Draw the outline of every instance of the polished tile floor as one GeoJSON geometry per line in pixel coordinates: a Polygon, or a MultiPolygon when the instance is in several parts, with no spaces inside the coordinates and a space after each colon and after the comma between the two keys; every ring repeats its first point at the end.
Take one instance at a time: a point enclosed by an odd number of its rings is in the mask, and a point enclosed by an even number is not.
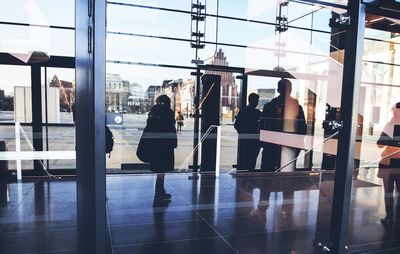
{"type": "MultiPolygon", "coordinates": [[[[324,175],[320,183],[319,176],[300,174],[282,176],[237,174],[223,174],[218,179],[205,175],[196,178],[189,174],[172,174],[165,177],[165,186],[168,192],[172,194],[172,200],[166,207],[153,207],[155,175],[111,175],[107,177],[108,212],[114,253],[166,253],[219,253],[319,253],[319,249],[315,247],[318,242],[326,242],[329,231],[333,182],[331,173],[324,175]]],[[[18,183],[0,184],[0,253],[76,253],[77,232],[76,211],[76,184],[74,180],[37,180],[18,183]]],[[[352,253],[400,253],[400,226],[395,223],[383,227],[379,220],[384,216],[383,191],[381,186],[365,181],[355,180],[353,185],[352,204],[349,216],[349,248],[352,253]]]]}

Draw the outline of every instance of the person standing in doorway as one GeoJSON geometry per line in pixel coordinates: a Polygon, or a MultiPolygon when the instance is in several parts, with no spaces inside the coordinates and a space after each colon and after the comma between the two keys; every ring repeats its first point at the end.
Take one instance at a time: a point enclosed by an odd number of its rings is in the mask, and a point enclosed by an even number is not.
{"type": "Polygon", "coordinates": [[[177,131],[180,135],[183,125],[184,127],[184,118],[180,111],[179,110],[176,117],[177,127],[177,131]]]}
{"type": "Polygon", "coordinates": [[[171,108],[171,99],[166,95],[160,95],[156,100],[156,104],[151,109],[148,115],[147,124],[151,137],[152,150],[151,148],[152,155],[150,162],[150,168],[157,176],[155,187],[155,193],[153,206],[167,206],[171,199],[171,194],[167,193],[164,186],[165,172],[172,172],[174,168],[174,150],[177,146],[177,138],[176,133],[174,113],[171,108]]]}
{"type": "MultiPolygon", "coordinates": [[[[306,123],[303,109],[297,99],[291,97],[292,87],[292,83],[287,79],[282,78],[278,83],[277,91],[280,95],[273,99],[263,107],[261,128],[263,129],[275,132],[280,132],[302,134],[306,134],[306,123]]],[[[281,171],[294,171],[296,167],[296,160],[292,160],[298,156],[300,149],[298,148],[283,146],[273,143],[263,142],[262,165],[262,171],[273,172],[283,166],[286,166],[281,171]],[[291,160],[293,162],[287,165],[291,160]]],[[[279,135],[277,133],[271,135],[279,135]]]]}
{"type": "Polygon", "coordinates": [[[234,128],[235,128],[239,135],[239,151],[238,170],[242,170],[255,171],[256,162],[260,148],[259,135],[259,120],[261,115],[261,111],[257,109],[257,106],[259,101],[259,97],[256,93],[251,93],[248,97],[249,104],[239,112],[235,118],[234,128]]]}
{"type": "Polygon", "coordinates": [[[377,142],[378,148],[384,148],[380,159],[379,166],[378,177],[382,179],[385,193],[384,199],[385,205],[386,217],[380,220],[383,225],[391,225],[396,219],[396,223],[400,224],[400,195],[399,197],[400,189],[400,101],[392,107],[393,116],[389,122],[385,126],[377,142]],[[396,195],[393,193],[396,187],[397,193],[397,202],[395,202],[396,195]],[[397,208],[393,207],[395,203],[397,204],[397,208]]]}

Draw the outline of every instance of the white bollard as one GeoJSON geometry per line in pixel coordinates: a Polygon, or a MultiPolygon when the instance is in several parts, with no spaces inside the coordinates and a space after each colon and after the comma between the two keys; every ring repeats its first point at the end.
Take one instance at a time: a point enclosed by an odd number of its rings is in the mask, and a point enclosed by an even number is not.
{"type": "Polygon", "coordinates": [[[217,179],[219,177],[220,169],[220,153],[221,137],[221,125],[217,126],[216,125],[217,131],[217,142],[216,147],[217,145],[216,156],[216,171],[215,175],[217,179]]]}
{"type": "Polygon", "coordinates": [[[202,137],[201,124],[201,120],[199,117],[199,131],[197,135],[198,135],[197,137],[199,141],[198,146],[198,152],[197,150],[198,156],[198,165],[201,165],[202,149],[202,137]]]}
{"type": "MultiPolygon", "coordinates": [[[[20,124],[19,122],[15,122],[15,134],[16,150],[17,154],[21,151],[20,136],[20,124]]],[[[19,155],[16,161],[17,173],[17,181],[22,180],[22,176],[21,161],[20,157],[19,155]]]]}

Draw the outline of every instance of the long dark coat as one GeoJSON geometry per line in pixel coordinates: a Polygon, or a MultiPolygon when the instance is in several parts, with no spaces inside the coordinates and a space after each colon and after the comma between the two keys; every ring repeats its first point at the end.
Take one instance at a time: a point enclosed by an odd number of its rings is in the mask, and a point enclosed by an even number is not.
{"type": "Polygon", "coordinates": [[[234,127],[237,131],[239,135],[239,148],[240,150],[238,164],[238,169],[241,170],[255,171],[256,162],[260,148],[259,133],[259,123],[261,112],[253,106],[247,105],[244,109],[240,110],[235,120],[234,127]]]}
{"type": "MultiPolygon", "coordinates": [[[[284,124],[284,97],[280,95],[264,105],[262,113],[262,120],[260,121],[261,129],[282,132],[284,124]]],[[[265,142],[263,144],[262,167],[261,165],[263,171],[268,171],[273,172],[282,165],[280,165],[281,155],[281,146],[279,145],[265,142]]],[[[296,133],[301,134],[306,134],[306,130],[307,126],[305,121],[305,117],[303,109],[301,105],[298,105],[298,112],[296,124],[296,133]]],[[[298,155],[301,149],[296,149],[296,154],[298,155]]]]}
{"type": "Polygon", "coordinates": [[[156,105],[152,107],[149,113],[147,121],[147,128],[151,138],[153,139],[152,142],[153,146],[152,152],[153,156],[150,162],[150,167],[153,172],[160,173],[166,172],[174,170],[174,150],[177,146],[177,137],[176,133],[174,112],[168,107],[163,105],[156,105]]]}

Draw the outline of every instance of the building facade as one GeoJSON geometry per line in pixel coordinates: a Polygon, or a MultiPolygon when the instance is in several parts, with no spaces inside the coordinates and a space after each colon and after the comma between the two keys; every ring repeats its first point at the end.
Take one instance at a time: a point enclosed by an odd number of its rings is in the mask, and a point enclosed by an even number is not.
{"type": "Polygon", "coordinates": [[[49,87],[57,87],[59,90],[60,106],[60,110],[63,111],[71,111],[72,104],[75,102],[75,86],[74,82],[67,81],[63,80],[60,80],[57,75],[54,75],[52,79],[49,84],[49,87]]]}
{"type": "Polygon", "coordinates": [[[161,86],[150,85],[147,89],[146,92],[147,98],[149,102],[149,107],[152,107],[155,103],[156,98],[161,94],[161,86]]]}
{"type": "MultiPolygon", "coordinates": [[[[229,72],[213,71],[206,70],[204,74],[215,74],[221,76],[221,104],[222,120],[232,121],[239,105],[238,88],[237,84],[235,83],[235,79],[233,73],[229,72]]],[[[211,64],[214,65],[225,66],[229,66],[229,62],[228,62],[224,52],[220,49],[216,53],[211,60],[211,64]]]]}
{"type": "Polygon", "coordinates": [[[122,112],[127,110],[128,106],[128,99],[131,93],[130,88],[130,82],[123,80],[119,74],[106,74],[106,101],[105,99],[106,107],[106,112],[122,112]]]}
{"type": "Polygon", "coordinates": [[[194,114],[194,110],[195,86],[195,80],[193,79],[188,79],[184,81],[183,81],[179,87],[180,105],[179,111],[181,111],[184,116],[188,117],[193,114],[194,114]]]}

